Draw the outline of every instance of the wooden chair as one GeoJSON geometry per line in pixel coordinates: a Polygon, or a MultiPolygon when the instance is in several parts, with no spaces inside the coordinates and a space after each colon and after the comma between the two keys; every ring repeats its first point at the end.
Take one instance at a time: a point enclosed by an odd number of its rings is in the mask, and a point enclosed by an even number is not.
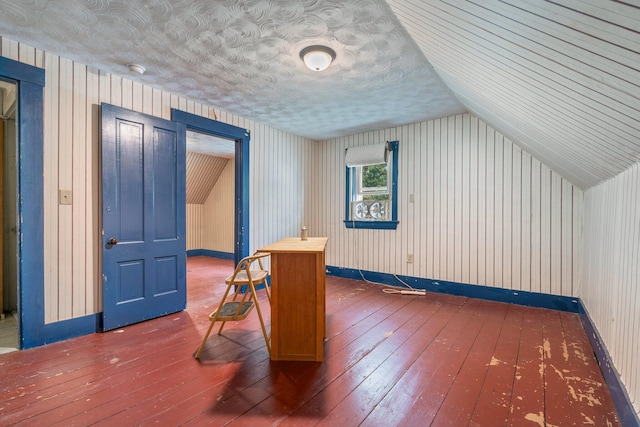
{"type": "Polygon", "coordinates": [[[269,303],[271,303],[270,290],[266,280],[269,272],[263,268],[262,258],[269,256],[269,253],[258,253],[245,257],[237,265],[233,274],[225,279],[227,287],[218,307],[209,315],[210,325],[194,357],[198,359],[213,328],[215,322],[222,322],[217,334],[220,335],[224,326],[227,321],[237,321],[245,319],[255,306],[258,315],[267,349],[271,354],[270,337],[267,333],[255,288],[259,285],[263,284],[269,303]],[[257,262],[257,268],[252,265],[257,262]]]}

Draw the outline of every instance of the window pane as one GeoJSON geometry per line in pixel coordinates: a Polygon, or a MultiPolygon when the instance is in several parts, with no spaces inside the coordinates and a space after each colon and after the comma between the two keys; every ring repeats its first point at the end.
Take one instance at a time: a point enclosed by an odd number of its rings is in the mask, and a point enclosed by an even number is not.
{"type": "Polygon", "coordinates": [[[397,229],[397,197],[395,193],[397,186],[397,159],[398,141],[388,143],[389,151],[387,164],[347,167],[346,192],[347,190],[345,224],[347,228],[397,229]]]}

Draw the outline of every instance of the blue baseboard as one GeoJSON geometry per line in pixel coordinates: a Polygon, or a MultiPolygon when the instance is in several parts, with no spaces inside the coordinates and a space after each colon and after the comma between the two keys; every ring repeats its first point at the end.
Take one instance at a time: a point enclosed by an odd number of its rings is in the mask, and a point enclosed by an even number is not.
{"type": "Polygon", "coordinates": [[[24,349],[36,347],[42,345],[49,344],[81,336],[92,334],[101,329],[100,326],[100,314],[93,314],[77,318],[61,321],[44,325],[44,338],[43,342],[31,345],[24,343],[24,349]]]}
{"type": "Polygon", "coordinates": [[[604,343],[579,298],[512,290],[437,280],[395,275],[340,267],[327,266],[325,272],[329,275],[358,280],[366,280],[388,286],[405,286],[402,282],[416,289],[423,289],[433,292],[521,305],[532,307],[551,309],[579,314],[594,351],[613,401],[620,420],[623,426],[640,426],[640,421],[625,389],[614,367],[604,343]]]}
{"type": "Polygon", "coordinates": [[[552,309],[576,313],[580,310],[581,301],[577,298],[506,289],[429,279],[383,273],[338,267],[326,266],[326,272],[330,275],[359,280],[366,280],[390,286],[404,286],[403,282],[416,289],[423,289],[431,292],[442,293],[473,298],[510,303],[534,307],[552,309]]]}
{"type": "Polygon", "coordinates": [[[581,311],[579,312],[586,333],[590,341],[604,378],[613,400],[622,426],[640,426],[640,419],[633,406],[625,388],[613,364],[610,356],[599,333],[584,306],[580,304],[581,311]]]}
{"type": "Polygon", "coordinates": [[[234,260],[234,253],[231,253],[211,250],[201,249],[196,249],[192,250],[187,250],[187,257],[198,256],[205,256],[223,259],[230,260],[234,260]]]}

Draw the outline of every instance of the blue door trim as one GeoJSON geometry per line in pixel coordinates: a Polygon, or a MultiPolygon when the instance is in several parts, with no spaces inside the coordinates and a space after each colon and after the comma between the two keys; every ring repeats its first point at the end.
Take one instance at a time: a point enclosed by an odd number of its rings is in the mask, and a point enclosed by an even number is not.
{"type": "Polygon", "coordinates": [[[195,131],[230,139],[235,141],[235,229],[234,233],[235,239],[234,261],[236,265],[241,259],[249,254],[249,154],[250,132],[245,129],[172,108],[171,113],[172,120],[186,125],[187,130],[195,131]]]}
{"type": "Polygon", "coordinates": [[[44,344],[47,339],[45,332],[44,315],[44,248],[43,233],[44,229],[43,196],[43,91],[45,80],[45,70],[5,58],[0,56],[0,77],[17,83],[18,97],[18,133],[17,137],[18,171],[18,216],[21,220],[18,231],[18,302],[20,317],[20,348],[26,349],[44,344]]]}

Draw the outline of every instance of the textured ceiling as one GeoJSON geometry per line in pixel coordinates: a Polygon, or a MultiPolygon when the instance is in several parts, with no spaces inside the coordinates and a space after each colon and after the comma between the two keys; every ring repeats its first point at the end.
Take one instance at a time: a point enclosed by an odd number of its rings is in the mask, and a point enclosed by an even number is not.
{"type": "Polygon", "coordinates": [[[231,140],[197,132],[187,131],[186,134],[186,150],[192,153],[196,153],[228,159],[235,158],[235,143],[231,140]]]}
{"type": "Polygon", "coordinates": [[[135,80],[292,133],[314,139],[325,139],[415,122],[466,111],[435,73],[425,57],[399,23],[383,0],[317,0],[295,1],[261,0],[246,1],[234,0],[57,0],[0,0],[0,34],[100,69],[135,80]],[[300,49],[313,44],[327,45],[336,51],[336,59],[328,69],[322,72],[307,70],[299,56],[300,49]],[[129,62],[145,66],[147,72],[142,76],[130,73],[126,66],[129,62]]]}

